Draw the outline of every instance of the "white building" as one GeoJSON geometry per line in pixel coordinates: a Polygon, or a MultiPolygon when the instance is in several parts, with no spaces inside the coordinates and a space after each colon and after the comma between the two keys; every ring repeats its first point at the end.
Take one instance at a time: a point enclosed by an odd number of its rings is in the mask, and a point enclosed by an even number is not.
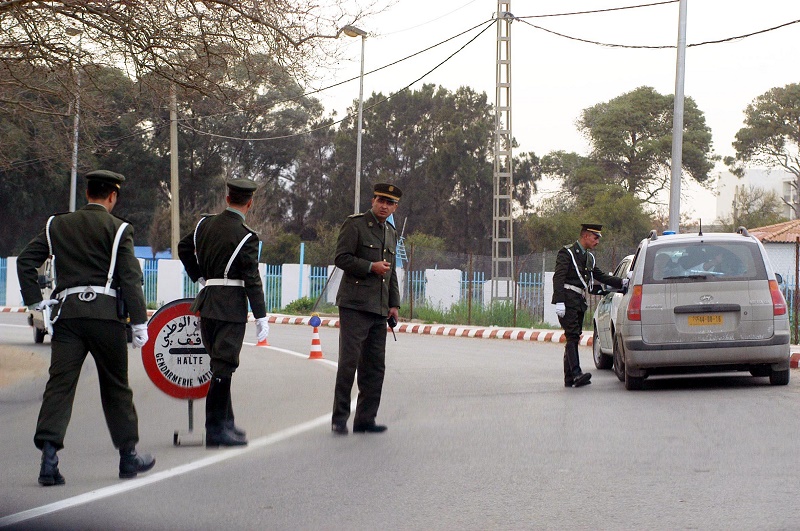
{"type": "MultiPolygon", "coordinates": [[[[737,189],[753,187],[773,191],[786,201],[794,203],[797,193],[791,184],[794,180],[794,176],[790,173],[776,168],[749,168],[741,179],[726,171],[722,172],[719,177],[717,187],[716,220],[728,219],[731,215],[732,205],[737,189]]],[[[788,205],[784,205],[783,215],[789,219],[795,219],[792,209],[788,205]]]]}

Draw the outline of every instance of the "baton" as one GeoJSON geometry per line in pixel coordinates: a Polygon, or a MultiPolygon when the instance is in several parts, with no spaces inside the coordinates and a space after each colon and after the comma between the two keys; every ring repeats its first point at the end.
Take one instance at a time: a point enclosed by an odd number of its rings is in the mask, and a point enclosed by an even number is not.
{"type": "Polygon", "coordinates": [[[394,338],[395,343],[397,340],[395,333],[394,328],[397,324],[397,320],[392,316],[389,316],[388,320],[387,318],[387,323],[391,330],[394,338]]]}

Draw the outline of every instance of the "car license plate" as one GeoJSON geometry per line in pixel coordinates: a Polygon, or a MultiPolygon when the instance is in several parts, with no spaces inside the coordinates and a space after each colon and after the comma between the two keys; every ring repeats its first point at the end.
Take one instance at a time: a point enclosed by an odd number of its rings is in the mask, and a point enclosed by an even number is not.
{"type": "Polygon", "coordinates": [[[713,315],[692,315],[688,316],[688,325],[693,326],[715,326],[723,324],[723,316],[720,314],[715,314],[713,315]]]}

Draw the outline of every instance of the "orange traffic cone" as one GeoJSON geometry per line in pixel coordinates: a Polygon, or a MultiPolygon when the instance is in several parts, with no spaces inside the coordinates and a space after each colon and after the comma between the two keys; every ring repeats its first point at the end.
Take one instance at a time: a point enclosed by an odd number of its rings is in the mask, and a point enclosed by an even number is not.
{"type": "Polygon", "coordinates": [[[262,347],[266,347],[270,346],[267,339],[262,340],[264,341],[259,341],[257,342],[257,346],[262,347]]]}
{"type": "Polygon", "coordinates": [[[312,342],[310,354],[308,359],[322,359],[323,357],[318,329],[318,327],[313,327],[312,342]]]}

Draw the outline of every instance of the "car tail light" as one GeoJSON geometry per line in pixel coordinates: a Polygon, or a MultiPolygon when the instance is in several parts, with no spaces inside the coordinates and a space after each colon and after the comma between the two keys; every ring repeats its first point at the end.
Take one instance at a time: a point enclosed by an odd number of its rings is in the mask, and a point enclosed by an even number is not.
{"type": "Polygon", "coordinates": [[[773,306],[773,316],[784,315],[787,313],[787,306],[786,301],[778,285],[777,281],[773,280],[769,280],[769,285],[773,306]]]}
{"type": "Polygon", "coordinates": [[[634,285],[632,289],[632,296],[628,304],[627,311],[627,316],[630,321],[641,321],[642,285],[634,285]]]}

